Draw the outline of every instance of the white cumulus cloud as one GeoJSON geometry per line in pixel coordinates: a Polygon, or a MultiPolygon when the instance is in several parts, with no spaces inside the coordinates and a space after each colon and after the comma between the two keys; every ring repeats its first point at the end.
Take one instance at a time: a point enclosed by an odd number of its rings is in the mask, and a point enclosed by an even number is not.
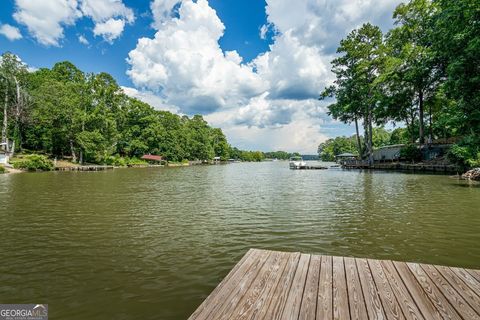
{"type": "Polygon", "coordinates": [[[0,26],[0,34],[4,35],[5,37],[11,41],[18,40],[22,38],[22,35],[20,31],[17,27],[12,26],[8,24],[4,24],[0,26]]]}
{"type": "Polygon", "coordinates": [[[132,24],[135,20],[133,10],[125,6],[121,0],[82,0],[81,5],[81,10],[84,16],[91,17],[95,24],[93,31],[94,35],[103,37],[107,42],[111,43],[122,34],[126,23],[132,24]]]}
{"type": "Polygon", "coordinates": [[[16,0],[16,10],[13,16],[16,21],[26,26],[32,36],[40,43],[44,45],[48,45],[59,46],[59,40],[63,38],[63,27],[66,25],[71,25],[82,15],[77,8],[78,4],[76,0],[44,0],[40,1],[22,0],[16,0]]]}
{"type": "Polygon", "coordinates": [[[43,0],[39,1],[27,0],[15,0],[15,10],[13,17],[17,22],[26,26],[30,34],[40,43],[47,46],[59,46],[64,36],[64,27],[74,25],[79,18],[86,17],[91,18],[95,25],[93,30],[95,35],[101,36],[110,43],[121,35],[126,23],[131,24],[134,22],[135,18],[133,11],[125,6],[121,0],[43,0]]]}
{"type": "Polygon", "coordinates": [[[166,22],[171,19],[173,12],[174,7],[180,4],[183,0],[153,0],[150,5],[150,8],[152,12],[154,20],[153,25],[157,30],[166,22]]]}
{"type": "Polygon", "coordinates": [[[134,88],[122,86],[121,87],[125,94],[133,98],[135,98],[150,105],[157,110],[170,111],[170,112],[179,114],[179,108],[175,106],[167,104],[162,98],[148,91],[140,91],[134,88]]]}
{"type": "Polygon", "coordinates": [[[111,18],[104,22],[98,22],[95,26],[93,32],[95,36],[102,36],[107,42],[111,43],[122,34],[125,24],[125,20],[111,18]]]}
{"type": "Polygon", "coordinates": [[[168,22],[164,22],[153,38],[140,38],[137,47],[129,53],[128,63],[132,66],[127,72],[135,85],[164,95],[170,103],[177,105],[186,113],[202,113],[211,112],[232,104],[236,105],[247,102],[251,98],[261,93],[266,89],[264,81],[253,71],[251,66],[241,63],[242,59],[236,51],[223,52],[219,45],[218,41],[223,34],[225,27],[206,0],[184,1],[179,9],[179,18],[171,18],[168,22]]]}

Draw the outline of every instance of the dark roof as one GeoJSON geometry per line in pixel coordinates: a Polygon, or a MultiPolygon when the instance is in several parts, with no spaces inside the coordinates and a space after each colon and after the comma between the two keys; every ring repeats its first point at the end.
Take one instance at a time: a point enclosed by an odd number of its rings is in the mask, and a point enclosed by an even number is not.
{"type": "Polygon", "coordinates": [[[146,160],[156,161],[160,161],[162,160],[162,156],[157,155],[153,155],[147,154],[148,155],[143,155],[141,158],[141,159],[146,160]]]}

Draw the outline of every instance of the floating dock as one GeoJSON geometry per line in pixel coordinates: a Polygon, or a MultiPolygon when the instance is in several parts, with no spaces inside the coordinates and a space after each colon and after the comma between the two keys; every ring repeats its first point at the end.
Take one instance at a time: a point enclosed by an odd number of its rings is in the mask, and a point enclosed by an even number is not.
{"type": "Polygon", "coordinates": [[[251,249],[245,255],[224,279],[188,319],[315,319],[322,320],[334,319],[480,319],[480,270],[478,270],[385,260],[325,256],[251,249]]]}
{"type": "Polygon", "coordinates": [[[290,169],[295,170],[321,170],[328,169],[328,167],[326,167],[319,165],[296,165],[294,166],[290,165],[290,169]]]}
{"type": "Polygon", "coordinates": [[[348,169],[362,169],[385,170],[410,171],[411,172],[429,172],[450,173],[454,173],[463,172],[463,170],[457,166],[453,165],[440,165],[426,164],[418,163],[420,164],[400,163],[376,163],[372,165],[369,165],[363,162],[359,162],[357,163],[346,163],[342,165],[343,168],[348,169]]]}
{"type": "Polygon", "coordinates": [[[98,165],[94,165],[88,166],[90,165],[86,165],[84,166],[73,166],[59,167],[55,167],[54,170],[57,171],[101,171],[110,170],[114,169],[114,166],[110,166],[104,165],[106,166],[98,165]]]}

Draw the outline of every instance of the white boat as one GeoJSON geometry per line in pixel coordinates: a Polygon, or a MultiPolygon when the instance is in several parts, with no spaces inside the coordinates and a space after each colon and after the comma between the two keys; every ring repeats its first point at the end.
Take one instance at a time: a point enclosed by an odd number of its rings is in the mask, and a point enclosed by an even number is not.
{"type": "Polygon", "coordinates": [[[290,169],[299,169],[303,167],[306,167],[307,163],[304,161],[302,157],[298,156],[294,157],[291,157],[289,160],[289,165],[290,169]]]}

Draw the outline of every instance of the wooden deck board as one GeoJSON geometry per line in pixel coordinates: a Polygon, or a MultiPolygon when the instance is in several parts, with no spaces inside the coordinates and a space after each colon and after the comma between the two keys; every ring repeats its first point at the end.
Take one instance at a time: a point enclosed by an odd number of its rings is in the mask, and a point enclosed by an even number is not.
{"type": "Polygon", "coordinates": [[[460,315],[465,319],[480,320],[480,318],[477,314],[468,304],[463,298],[450,284],[439,272],[434,266],[430,265],[422,265],[421,267],[434,283],[435,283],[437,287],[460,315]]]}
{"type": "MultiPolygon", "coordinates": [[[[283,252],[274,252],[272,254],[259,272],[254,282],[232,313],[238,315],[238,319],[254,319],[266,302],[265,298],[268,296],[269,292],[278,280],[281,269],[285,266],[287,257],[283,252]]],[[[223,315],[223,319],[228,320],[227,315],[223,315]]]]}
{"type": "Polygon", "coordinates": [[[414,300],[412,298],[395,268],[391,261],[381,261],[382,268],[396,298],[404,314],[406,319],[424,319],[414,300]]]}
{"type": "Polygon", "coordinates": [[[273,293],[269,306],[267,310],[263,315],[263,319],[280,319],[282,315],[288,296],[293,280],[295,272],[297,268],[300,258],[300,253],[292,253],[294,254],[289,254],[289,258],[286,266],[282,274],[279,282],[273,293]]]}
{"type": "Polygon", "coordinates": [[[457,276],[453,272],[450,268],[446,267],[436,266],[436,268],[443,276],[469,304],[473,308],[474,308],[478,315],[480,312],[480,303],[478,302],[480,298],[480,292],[476,292],[472,291],[470,287],[469,287],[457,276]]]}
{"type": "Polygon", "coordinates": [[[405,319],[396,298],[384,272],[382,266],[381,262],[378,260],[368,260],[368,264],[370,267],[370,271],[371,271],[380,296],[380,300],[382,301],[383,309],[388,319],[395,320],[405,319]]]}
{"type": "Polygon", "coordinates": [[[348,296],[350,309],[350,314],[352,319],[367,319],[368,317],[359,277],[357,267],[354,258],[348,258],[347,256],[344,260],[346,276],[348,292],[348,296]]]}
{"type": "Polygon", "coordinates": [[[317,300],[317,309],[316,318],[328,320],[333,319],[333,299],[332,294],[333,290],[332,271],[332,256],[321,256],[321,263],[319,283],[319,288],[317,300]]]}
{"type": "Polygon", "coordinates": [[[475,292],[479,293],[480,291],[480,282],[475,279],[470,273],[465,270],[461,268],[451,268],[452,271],[459,277],[475,292]]]}
{"type": "Polygon", "coordinates": [[[367,259],[356,259],[356,263],[358,269],[365,301],[368,314],[370,319],[375,319],[382,320],[386,318],[380,299],[378,291],[369,268],[367,259]]]}
{"type": "Polygon", "coordinates": [[[188,319],[261,319],[265,320],[278,319],[296,320],[359,319],[480,319],[480,283],[477,278],[479,271],[468,269],[369,259],[312,255],[251,249],[246,254],[188,319]]]}
{"type": "Polygon", "coordinates": [[[446,319],[462,319],[455,310],[446,299],[433,282],[424,271],[421,266],[422,265],[411,263],[407,263],[407,265],[414,275],[437,309],[442,315],[446,319]]]}
{"type": "Polygon", "coordinates": [[[300,258],[290,291],[283,311],[282,319],[286,320],[293,319],[298,319],[299,314],[301,305],[308,271],[310,262],[310,255],[302,254],[300,258]]]}
{"type": "Polygon", "coordinates": [[[316,255],[311,257],[310,266],[308,270],[305,288],[304,292],[299,316],[299,320],[314,319],[316,314],[317,300],[320,271],[321,261],[321,256],[316,255]]]}
{"type": "Polygon", "coordinates": [[[340,320],[346,319],[350,319],[349,304],[348,298],[346,278],[343,257],[333,257],[333,318],[340,320]]]}
{"type": "Polygon", "coordinates": [[[235,278],[235,281],[229,281],[230,286],[229,286],[217,293],[218,298],[216,299],[217,303],[213,306],[213,310],[209,313],[197,319],[211,319],[220,317],[223,314],[229,314],[243,296],[243,295],[248,289],[251,283],[257,274],[258,270],[262,267],[270,254],[268,251],[261,251],[256,255],[256,259],[246,265],[244,272],[241,276],[235,278]]]}

